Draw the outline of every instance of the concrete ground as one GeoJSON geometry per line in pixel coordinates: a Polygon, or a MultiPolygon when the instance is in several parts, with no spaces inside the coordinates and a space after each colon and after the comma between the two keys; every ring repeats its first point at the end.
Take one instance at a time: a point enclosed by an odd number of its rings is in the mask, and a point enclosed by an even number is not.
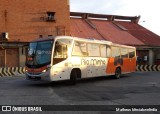
{"type": "Polygon", "coordinates": [[[110,77],[92,78],[90,79],[80,80],[76,85],[72,86],[68,84],[68,81],[64,81],[48,83],[31,81],[26,80],[24,76],[8,77],[0,77],[0,105],[160,105],[160,72],[135,72],[135,73],[124,75],[119,79],[114,79],[110,77]]]}

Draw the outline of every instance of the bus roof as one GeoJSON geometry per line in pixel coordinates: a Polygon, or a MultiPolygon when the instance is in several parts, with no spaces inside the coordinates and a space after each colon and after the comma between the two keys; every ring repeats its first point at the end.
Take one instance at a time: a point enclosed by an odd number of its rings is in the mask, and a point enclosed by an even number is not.
{"type": "Polygon", "coordinates": [[[89,39],[85,38],[81,38],[69,36],[50,36],[48,37],[40,38],[33,41],[31,42],[34,42],[47,41],[51,40],[64,38],[69,39],[71,39],[84,42],[97,43],[102,44],[106,44],[114,46],[122,47],[129,48],[134,48],[136,47],[125,45],[117,44],[113,43],[110,41],[103,40],[99,40],[92,38],[87,38],[89,39]]]}
{"type": "Polygon", "coordinates": [[[135,47],[126,45],[118,44],[112,43],[112,46],[120,47],[129,48],[134,48],[135,50],[135,47]]]}
{"type": "Polygon", "coordinates": [[[108,44],[112,43],[112,42],[104,40],[97,40],[93,38],[87,38],[89,39],[85,38],[81,38],[69,36],[59,36],[53,37],[55,36],[48,36],[50,37],[39,38],[35,40],[31,41],[33,42],[46,41],[50,40],[59,39],[63,38],[76,40],[81,41],[90,42],[95,43],[93,42],[98,43],[103,43],[108,44]]]}
{"type": "Polygon", "coordinates": [[[53,36],[49,36],[47,37],[39,38],[32,41],[32,42],[36,42],[45,41],[54,40],[56,38],[53,36]]]}

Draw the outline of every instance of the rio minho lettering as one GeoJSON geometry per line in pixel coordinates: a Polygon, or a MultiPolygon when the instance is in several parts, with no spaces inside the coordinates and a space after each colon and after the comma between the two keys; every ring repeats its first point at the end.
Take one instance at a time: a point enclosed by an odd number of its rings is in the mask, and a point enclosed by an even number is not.
{"type": "Polygon", "coordinates": [[[105,60],[95,59],[88,60],[84,59],[81,59],[81,65],[105,65],[106,63],[106,61],[105,60]]]}

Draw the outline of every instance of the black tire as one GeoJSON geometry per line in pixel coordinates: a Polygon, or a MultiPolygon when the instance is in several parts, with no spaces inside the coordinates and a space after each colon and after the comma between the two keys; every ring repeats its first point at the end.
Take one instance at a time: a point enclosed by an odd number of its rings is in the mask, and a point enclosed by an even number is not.
{"type": "Polygon", "coordinates": [[[119,79],[121,76],[121,69],[120,68],[116,68],[114,77],[117,79],[119,79]]]}
{"type": "Polygon", "coordinates": [[[77,74],[76,70],[72,70],[71,72],[70,79],[70,83],[71,85],[75,85],[77,81],[77,74]]]}

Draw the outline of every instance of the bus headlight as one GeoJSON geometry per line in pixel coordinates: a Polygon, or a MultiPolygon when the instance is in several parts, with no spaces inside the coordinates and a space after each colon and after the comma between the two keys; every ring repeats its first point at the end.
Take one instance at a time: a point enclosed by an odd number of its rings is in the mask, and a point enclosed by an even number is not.
{"type": "Polygon", "coordinates": [[[48,71],[49,69],[50,71],[51,66],[49,65],[51,64],[47,65],[46,69],[42,70],[40,70],[44,73],[48,71]]]}
{"type": "Polygon", "coordinates": [[[41,72],[46,72],[47,70],[46,69],[41,72]]]}
{"type": "Polygon", "coordinates": [[[48,72],[46,71],[50,70],[51,67],[47,67],[46,69],[41,72],[48,72]]]}

